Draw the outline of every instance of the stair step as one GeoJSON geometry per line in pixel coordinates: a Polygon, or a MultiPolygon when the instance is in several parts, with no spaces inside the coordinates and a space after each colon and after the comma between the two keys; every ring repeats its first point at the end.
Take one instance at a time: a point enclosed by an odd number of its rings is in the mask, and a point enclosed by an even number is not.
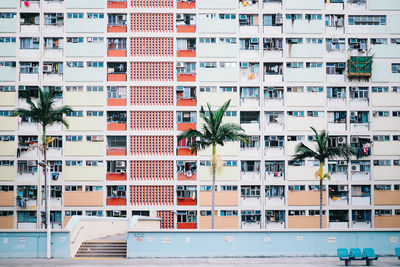
{"type": "Polygon", "coordinates": [[[84,241],[81,245],[76,253],[75,258],[126,258],[127,250],[127,241],[84,241]]]}

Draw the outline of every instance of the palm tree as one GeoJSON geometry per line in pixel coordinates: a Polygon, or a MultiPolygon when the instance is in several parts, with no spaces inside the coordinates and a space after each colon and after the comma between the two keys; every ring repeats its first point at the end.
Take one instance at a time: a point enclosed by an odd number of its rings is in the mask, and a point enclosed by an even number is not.
{"type": "Polygon", "coordinates": [[[215,185],[217,161],[216,154],[216,149],[217,145],[223,146],[228,141],[241,141],[247,143],[248,141],[248,136],[244,134],[244,130],[237,124],[229,123],[222,124],[223,118],[230,104],[230,100],[229,100],[215,112],[212,112],[209,102],[207,104],[209,115],[207,116],[202,105],[201,107],[200,116],[204,122],[201,127],[201,131],[190,129],[186,130],[177,137],[179,141],[185,138],[196,138],[196,141],[191,143],[191,152],[192,154],[199,150],[203,150],[209,147],[212,147],[212,215],[211,228],[214,229],[215,203],[215,185]]]}
{"type": "Polygon", "coordinates": [[[56,123],[61,123],[68,128],[69,126],[67,122],[62,116],[72,111],[71,107],[65,106],[58,108],[54,108],[54,105],[57,98],[57,93],[55,90],[43,91],[39,87],[39,97],[36,105],[31,96],[27,95],[22,96],[26,99],[30,109],[22,109],[20,108],[15,111],[14,116],[18,116],[26,118],[30,118],[34,121],[38,122],[42,127],[43,160],[45,187],[45,194],[46,198],[45,205],[46,223],[45,223],[47,230],[50,227],[49,222],[49,216],[50,217],[48,204],[48,200],[50,195],[49,184],[47,180],[47,159],[46,155],[47,145],[55,139],[46,138],[46,127],[52,125],[56,123]]]}
{"type": "Polygon", "coordinates": [[[303,160],[307,158],[313,158],[319,161],[319,169],[316,173],[316,178],[319,179],[320,203],[320,228],[322,228],[322,185],[324,179],[331,179],[328,173],[323,174],[323,165],[326,160],[341,159],[345,159],[348,161],[353,155],[357,155],[355,151],[350,147],[348,145],[344,145],[336,147],[330,146],[329,141],[329,136],[327,132],[323,130],[319,133],[312,127],[310,127],[315,134],[315,139],[317,146],[315,150],[308,147],[302,143],[298,144],[296,148],[295,154],[292,159],[294,161],[298,161],[303,160]]]}

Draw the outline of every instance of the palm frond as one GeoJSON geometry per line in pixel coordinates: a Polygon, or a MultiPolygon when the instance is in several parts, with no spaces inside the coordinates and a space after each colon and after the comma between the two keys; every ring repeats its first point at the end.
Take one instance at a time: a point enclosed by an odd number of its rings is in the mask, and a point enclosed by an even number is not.
{"type": "Polygon", "coordinates": [[[295,154],[292,159],[294,161],[298,161],[303,160],[307,158],[316,158],[318,157],[317,153],[303,143],[301,141],[301,143],[297,145],[295,150],[295,154]]]}

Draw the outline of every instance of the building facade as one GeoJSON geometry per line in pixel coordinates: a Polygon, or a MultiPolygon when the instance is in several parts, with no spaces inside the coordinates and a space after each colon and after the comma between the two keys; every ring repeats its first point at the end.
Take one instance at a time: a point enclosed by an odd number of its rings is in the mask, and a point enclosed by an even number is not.
{"type": "Polygon", "coordinates": [[[313,133],[309,127],[329,130],[331,145],[349,144],[357,149],[358,157],[349,161],[335,160],[326,162],[324,168],[332,177],[324,185],[324,225],[327,229],[344,228],[400,228],[400,2],[395,0],[164,0],[1,0],[0,5],[0,228],[35,229],[41,225],[39,213],[44,210],[42,198],[43,172],[37,161],[41,160],[40,129],[34,121],[10,116],[16,107],[28,107],[24,95],[37,97],[39,88],[58,91],[58,105],[70,105],[74,111],[66,117],[71,127],[55,125],[48,129],[48,134],[56,139],[48,149],[51,186],[51,216],[53,228],[62,229],[73,215],[128,217],[135,215],[160,217],[162,229],[208,229],[211,224],[211,195],[210,150],[190,154],[190,140],[177,141],[177,135],[185,129],[200,127],[199,107],[208,103],[216,109],[230,98],[231,104],[224,121],[239,123],[250,137],[249,144],[231,143],[217,149],[224,166],[217,176],[216,201],[216,228],[235,229],[319,228],[319,186],[314,174],[319,164],[312,160],[291,162],[295,147],[300,141],[313,147],[313,133]]]}

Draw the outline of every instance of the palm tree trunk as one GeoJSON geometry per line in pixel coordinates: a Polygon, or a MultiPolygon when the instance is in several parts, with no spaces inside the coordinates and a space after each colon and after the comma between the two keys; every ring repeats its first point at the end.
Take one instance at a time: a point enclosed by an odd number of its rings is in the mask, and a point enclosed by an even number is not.
{"type": "Polygon", "coordinates": [[[323,216],[322,212],[323,196],[322,198],[323,194],[322,184],[323,182],[323,162],[320,162],[319,174],[320,178],[319,180],[320,184],[320,189],[319,187],[320,193],[320,227],[322,230],[323,226],[323,216]]]}
{"type": "Polygon", "coordinates": [[[51,250],[50,246],[51,246],[50,225],[50,212],[49,208],[50,196],[50,186],[47,175],[47,167],[48,169],[47,162],[47,150],[46,131],[46,127],[47,126],[43,125],[43,144],[44,166],[44,170],[45,190],[45,215],[46,221],[45,223],[47,232],[46,243],[47,252],[46,253],[47,258],[51,258],[51,250]]]}
{"type": "Polygon", "coordinates": [[[215,189],[216,171],[216,145],[213,145],[212,150],[212,212],[211,228],[214,229],[215,223],[215,189]]]}

